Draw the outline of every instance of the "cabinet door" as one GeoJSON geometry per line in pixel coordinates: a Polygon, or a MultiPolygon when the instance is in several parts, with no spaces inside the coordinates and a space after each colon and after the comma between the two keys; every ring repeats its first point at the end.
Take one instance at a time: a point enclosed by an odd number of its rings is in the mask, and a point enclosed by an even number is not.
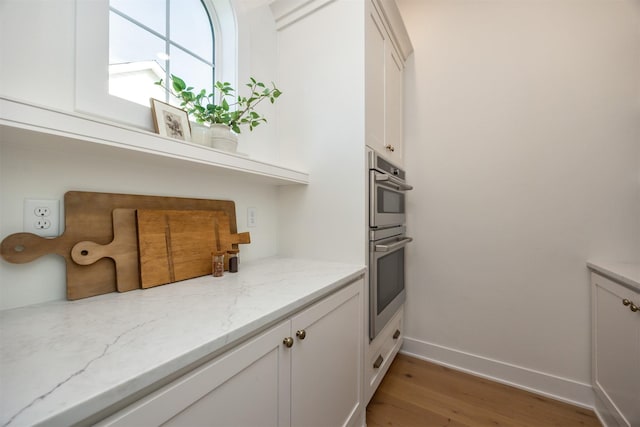
{"type": "Polygon", "coordinates": [[[362,363],[363,329],[362,294],[363,280],[361,279],[337,293],[304,311],[292,318],[292,332],[304,331],[304,340],[294,334],[295,343],[291,349],[292,360],[291,418],[292,426],[335,426],[354,425],[362,409],[362,363]]]}
{"type": "Polygon", "coordinates": [[[282,340],[289,334],[290,328],[288,320],[231,351],[188,374],[104,421],[99,425],[114,426],[149,426],[153,425],[178,426],[290,426],[289,402],[290,362],[290,352],[283,349],[282,340]]]}
{"type": "Polygon", "coordinates": [[[594,308],[593,317],[593,379],[596,392],[623,426],[640,426],[640,311],[634,312],[630,310],[630,305],[623,305],[624,300],[632,301],[636,306],[640,306],[640,294],[594,273],[592,277],[593,304],[594,308]]]}
{"type": "Polygon", "coordinates": [[[365,73],[365,89],[366,97],[365,110],[366,132],[366,144],[378,152],[384,152],[385,136],[385,119],[384,115],[385,103],[384,93],[385,81],[385,46],[387,35],[376,10],[369,0],[367,6],[367,13],[365,25],[365,60],[366,64],[365,73]]]}
{"type": "Polygon", "coordinates": [[[398,165],[402,165],[403,123],[403,65],[392,43],[387,30],[373,2],[368,1],[366,11],[365,59],[366,65],[365,73],[366,115],[366,144],[398,165]]]}
{"type": "Polygon", "coordinates": [[[389,158],[397,164],[402,164],[403,136],[403,66],[390,41],[386,42],[385,57],[385,149],[389,158]]]}

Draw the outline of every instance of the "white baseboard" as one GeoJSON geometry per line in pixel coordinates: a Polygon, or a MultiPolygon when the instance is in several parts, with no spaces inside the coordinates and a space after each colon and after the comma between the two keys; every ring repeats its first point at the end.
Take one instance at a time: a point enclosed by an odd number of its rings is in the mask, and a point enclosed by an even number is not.
{"type": "Polygon", "coordinates": [[[594,394],[591,384],[587,384],[537,371],[496,360],[427,342],[422,341],[405,336],[400,353],[432,362],[474,375],[518,388],[547,397],[581,407],[593,410],[595,405],[594,394]]]}

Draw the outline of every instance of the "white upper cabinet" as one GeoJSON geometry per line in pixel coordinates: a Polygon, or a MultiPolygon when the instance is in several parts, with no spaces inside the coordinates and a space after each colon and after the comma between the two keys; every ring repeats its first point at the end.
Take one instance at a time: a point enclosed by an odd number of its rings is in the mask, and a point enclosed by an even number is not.
{"type": "MultiPolygon", "coordinates": [[[[304,2],[297,0],[276,0],[269,3],[279,32],[279,52],[282,74],[291,94],[299,85],[299,102],[289,112],[292,117],[314,115],[320,118],[323,112],[318,106],[326,105],[326,100],[317,94],[310,93],[309,88],[319,85],[337,92],[345,80],[350,82],[350,88],[339,93],[345,98],[330,110],[338,117],[343,115],[354,117],[354,128],[345,129],[344,124],[339,131],[341,135],[350,134],[357,137],[353,141],[364,139],[364,143],[395,164],[402,165],[403,157],[403,78],[405,62],[413,49],[395,0],[337,0],[311,0],[304,2]],[[326,33],[329,27],[332,34],[339,34],[342,38],[338,43],[326,33]],[[364,111],[359,104],[352,102],[354,98],[363,101],[364,111]],[[364,78],[364,94],[358,83],[364,78]],[[364,127],[358,119],[364,112],[364,127]],[[356,104],[359,111],[348,110],[356,104]],[[317,64],[310,69],[308,63],[317,64]],[[316,40],[325,40],[322,44],[316,40]]],[[[311,131],[306,127],[300,134],[309,139],[318,138],[317,130],[311,131]]],[[[299,119],[291,124],[298,125],[299,119]]],[[[325,140],[325,146],[330,149],[325,140]]]]}
{"type": "Polygon", "coordinates": [[[366,34],[365,38],[366,90],[366,144],[379,151],[383,150],[385,143],[385,61],[385,49],[389,43],[387,33],[375,8],[371,5],[367,11],[365,28],[366,34]]]}
{"type": "Polygon", "coordinates": [[[395,51],[388,44],[385,53],[385,114],[384,120],[385,130],[384,150],[391,153],[389,156],[401,164],[403,156],[403,65],[395,51]]]}
{"type": "Polygon", "coordinates": [[[366,88],[366,144],[395,163],[402,166],[403,158],[403,79],[404,61],[412,50],[410,42],[394,1],[371,0],[366,3],[365,70],[366,88]]]}

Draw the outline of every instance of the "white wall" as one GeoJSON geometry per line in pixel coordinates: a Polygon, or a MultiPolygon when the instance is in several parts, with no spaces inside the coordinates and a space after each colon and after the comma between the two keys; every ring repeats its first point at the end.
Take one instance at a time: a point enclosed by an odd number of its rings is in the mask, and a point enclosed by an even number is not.
{"type": "Polygon", "coordinates": [[[0,0],[0,94],[20,99],[30,100],[35,103],[67,110],[73,110],[74,80],[74,1],[68,0],[0,0]]]}
{"type": "MultiPolygon", "coordinates": [[[[236,201],[238,230],[251,232],[252,244],[241,246],[241,256],[246,260],[277,254],[278,218],[277,188],[252,181],[218,175],[209,169],[196,166],[186,166],[137,153],[113,150],[105,150],[73,144],[67,146],[54,137],[17,135],[9,129],[0,129],[0,239],[22,230],[22,204],[24,198],[53,198],[62,200],[64,193],[69,190],[229,199],[236,201]],[[248,206],[257,207],[258,227],[246,229],[246,210],[248,206]],[[29,143],[43,138],[45,145],[29,143]]],[[[74,100],[74,1],[68,0],[0,0],[0,94],[73,112],[74,100]]],[[[0,309],[65,298],[65,267],[61,257],[50,255],[28,264],[15,265],[0,259],[0,309]]],[[[238,11],[239,43],[240,47],[238,76],[244,80],[249,74],[266,81],[276,80],[276,34],[272,15],[265,1],[234,0],[238,11]]],[[[254,134],[242,133],[239,149],[257,159],[271,161],[278,159],[274,111],[265,110],[271,124],[258,127],[254,134]]]]}
{"type": "Polygon", "coordinates": [[[493,366],[497,377],[513,368],[525,377],[530,374],[552,385],[544,391],[588,404],[588,394],[572,395],[572,386],[585,391],[590,380],[590,291],[585,261],[594,258],[640,262],[640,3],[636,0],[539,1],[535,0],[397,0],[415,49],[406,71],[406,168],[416,189],[410,195],[409,230],[415,239],[409,252],[407,331],[411,348],[427,356],[477,371],[493,366]]]}
{"type": "Polygon", "coordinates": [[[284,209],[280,212],[279,253],[288,255],[361,264],[365,265],[365,225],[364,62],[364,3],[347,0],[330,2],[312,14],[278,32],[278,81],[288,88],[277,107],[281,161],[308,170],[311,182],[308,187],[281,187],[279,200],[284,209]]]}

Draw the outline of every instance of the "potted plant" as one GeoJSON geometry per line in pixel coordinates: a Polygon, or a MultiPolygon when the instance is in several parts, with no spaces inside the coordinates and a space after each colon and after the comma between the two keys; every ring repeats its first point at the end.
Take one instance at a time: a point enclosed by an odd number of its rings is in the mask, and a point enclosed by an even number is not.
{"type": "Polygon", "coordinates": [[[241,126],[248,126],[250,132],[261,123],[266,123],[267,119],[255,111],[255,107],[266,98],[272,103],[283,93],[272,82],[270,87],[252,77],[246,85],[249,89],[249,96],[238,96],[230,83],[217,81],[214,86],[214,91],[209,93],[204,89],[195,92],[193,87],[189,86],[179,76],[171,75],[171,89],[167,88],[162,80],[155,83],[168,90],[181,101],[180,107],[184,109],[197,123],[209,125],[212,135],[211,139],[214,147],[234,151],[237,144],[237,134],[241,134],[241,126]]]}

